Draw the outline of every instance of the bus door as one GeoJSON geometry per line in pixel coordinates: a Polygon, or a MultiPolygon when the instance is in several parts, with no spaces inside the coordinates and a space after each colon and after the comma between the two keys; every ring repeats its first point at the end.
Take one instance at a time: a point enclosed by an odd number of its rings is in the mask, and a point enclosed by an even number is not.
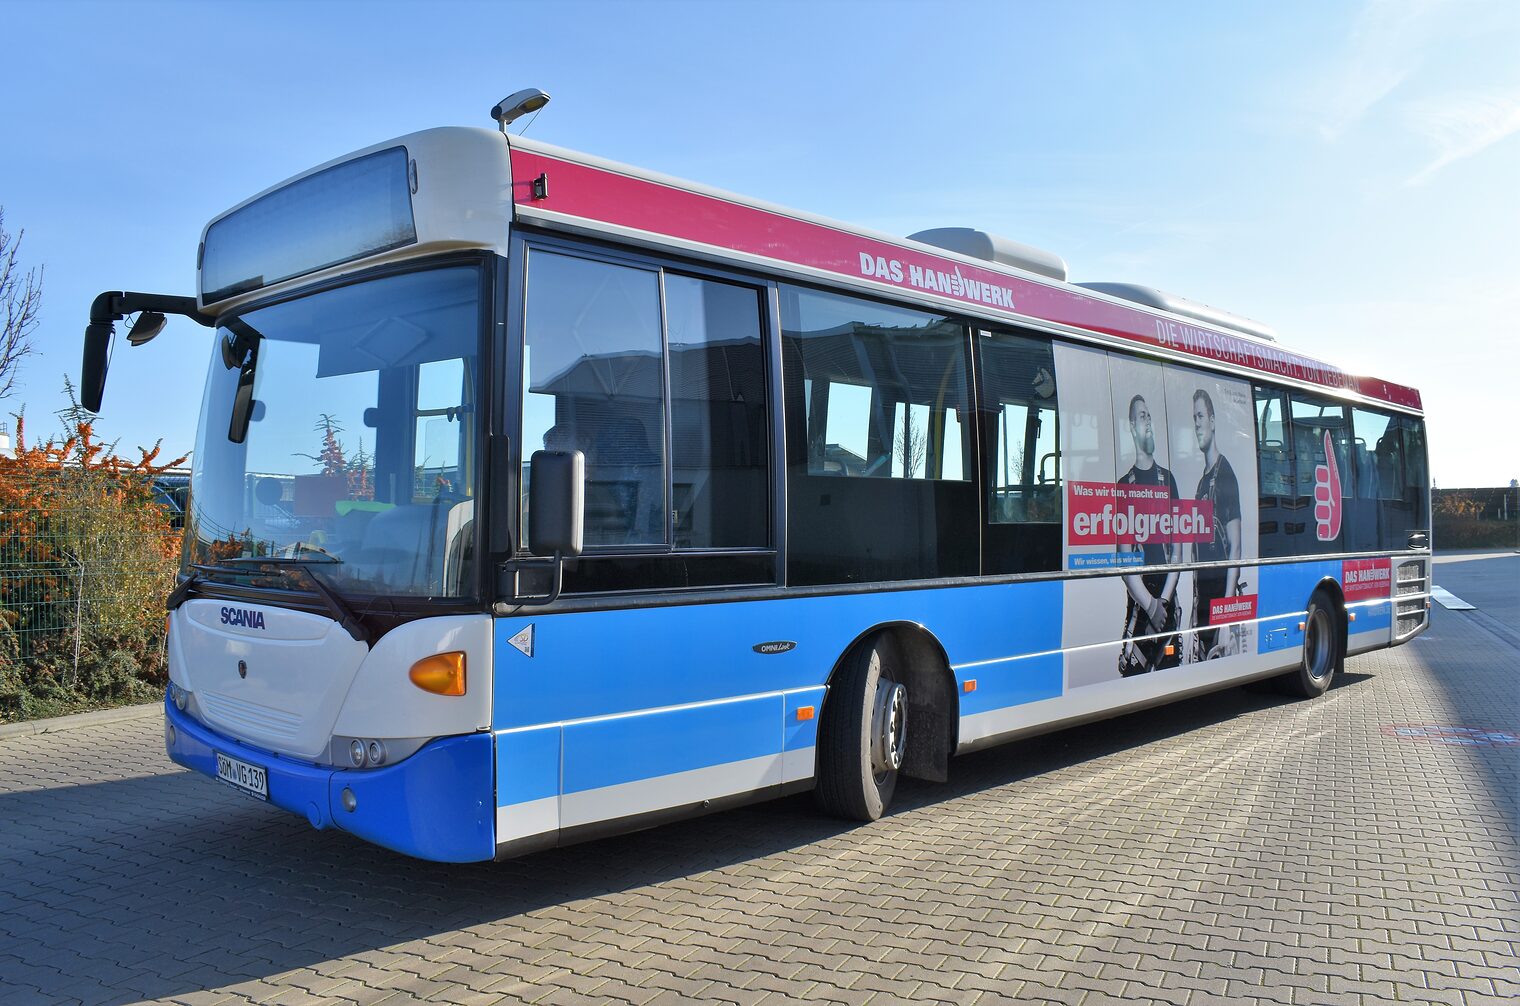
{"type": "Polygon", "coordinates": [[[981,331],[978,338],[981,387],[983,484],[985,488],[982,570],[987,574],[1038,572],[1061,568],[1062,481],[1054,365],[1049,341],[1006,332],[981,331]]]}

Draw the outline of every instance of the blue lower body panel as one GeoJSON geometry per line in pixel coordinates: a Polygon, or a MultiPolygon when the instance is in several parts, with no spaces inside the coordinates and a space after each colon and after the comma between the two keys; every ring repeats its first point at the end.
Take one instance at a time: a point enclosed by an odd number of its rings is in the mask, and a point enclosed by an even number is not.
{"type": "Polygon", "coordinates": [[[444,862],[473,862],[495,857],[494,817],[493,742],[489,734],[473,734],[433,740],[407,759],[389,767],[367,770],[339,770],[290,759],[240,743],[221,735],[179,711],[166,699],[165,714],[174,731],[166,743],[168,756],[176,763],[216,779],[216,752],[267,769],[269,802],[304,817],[317,829],[334,826],[382,846],[410,856],[444,862]],[[354,810],[344,809],[343,791],[352,793],[354,810]]]}

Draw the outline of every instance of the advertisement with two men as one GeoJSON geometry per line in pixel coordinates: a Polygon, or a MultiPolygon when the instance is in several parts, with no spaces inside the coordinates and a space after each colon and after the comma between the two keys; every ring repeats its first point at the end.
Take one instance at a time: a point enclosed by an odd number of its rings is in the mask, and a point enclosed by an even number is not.
{"type": "Polygon", "coordinates": [[[1069,689],[1255,652],[1256,569],[1243,563],[1257,556],[1257,469],[1250,384],[1187,368],[1057,343],[1055,357],[1060,397],[1060,433],[1065,489],[1064,567],[1078,576],[1065,583],[1066,684],[1069,689]]]}

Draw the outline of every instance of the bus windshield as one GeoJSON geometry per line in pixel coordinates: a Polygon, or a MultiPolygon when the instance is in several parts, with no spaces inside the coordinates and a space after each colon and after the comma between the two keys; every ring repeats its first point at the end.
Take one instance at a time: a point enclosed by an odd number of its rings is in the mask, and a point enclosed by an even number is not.
{"type": "MultiPolygon", "coordinates": [[[[347,594],[458,597],[474,594],[473,551],[479,377],[480,279],[478,268],[454,266],[355,283],[247,312],[235,321],[224,319],[218,336],[236,332],[252,342],[255,364],[251,418],[242,444],[229,439],[229,424],[240,373],[215,349],[209,368],[195,449],[184,562],[214,581],[258,559],[299,561],[333,589],[347,594]]],[[[296,577],[287,586],[304,589],[296,577]]]]}

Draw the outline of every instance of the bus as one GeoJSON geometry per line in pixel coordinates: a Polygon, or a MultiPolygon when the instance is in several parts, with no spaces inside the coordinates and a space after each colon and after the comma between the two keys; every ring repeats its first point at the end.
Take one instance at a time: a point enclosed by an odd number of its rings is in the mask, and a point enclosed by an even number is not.
{"type": "Polygon", "coordinates": [[[179,579],[169,598],[165,747],[173,761],[300,816],[416,858],[457,862],[494,860],[810,789],[825,813],[870,822],[888,809],[899,777],[944,782],[954,754],[1263,679],[1306,700],[1324,694],[1349,656],[1406,642],[1427,627],[1431,557],[1429,484],[1420,393],[1285,349],[1269,328],[1132,282],[1073,284],[1060,257],[970,227],[888,236],[512,135],[501,128],[438,127],[386,141],[301,173],[216,216],[202,231],[194,297],[110,291],[96,298],[85,340],[84,403],[99,410],[115,322],[131,319],[129,344],[149,342],[175,313],[211,329],[179,579]]]}

